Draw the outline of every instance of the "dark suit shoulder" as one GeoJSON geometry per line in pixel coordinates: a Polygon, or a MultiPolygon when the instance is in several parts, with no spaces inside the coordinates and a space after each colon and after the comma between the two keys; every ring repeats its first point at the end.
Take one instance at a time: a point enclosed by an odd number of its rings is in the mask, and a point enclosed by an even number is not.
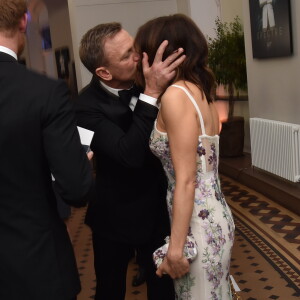
{"type": "Polygon", "coordinates": [[[101,87],[100,82],[99,84],[99,79],[93,77],[90,83],[81,90],[78,97],[79,102],[84,101],[92,101],[96,99],[100,99],[103,101],[109,101],[109,100],[112,96],[113,98],[117,97],[113,95],[101,87]]]}
{"type": "MultiPolygon", "coordinates": [[[[60,81],[63,82],[62,80],[53,79],[49,77],[34,70],[31,70],[27,68],[23,65],[18,63],[12,63],[14,64],[9,64],[6,68],[7,72],[6,75],[9,76],[9,73],[15,73],[13,74],[19,78],[19,77],[23,77],[22,81],[26,81],[26,83],[30,81],[34,81],[33,84],[39,83],[43,84],[58,84],[56,83],[60,81]],[[8,71],[11,70],[11,72],[8,71]]],[[[38,87],[39,86],[35,87],[38,88],[38,87]]]]}
{"type": "Polygon", "coordinates": [[[31,87],[38,92],[49,92],[49,90],[54,89],[60,86],[66,88],[64,89],[68,89],[66,84],[63,80],[50,78],[44,75],[37,72],[31,70],[23,69],[23,71],[20,75],[22,75],[26,76],[26,86],[29,87],[28,90],[30,90],[30,87],[31,87]]]}
{"type": "Polygon", "coordinates": [[[110,109],[112,100],[118,100],[118,97],[108,92],[101,87],[98,79],[92,79],[92,81],[85,87],[81,90],[78,96],[74,102],[77,115],[80,119],[87,113],[93,113],[97,112],[106,114],[110,109]]]}
{"type": "Polygon", "coordinates": [[[2,95],[14,100],[11,102],[15,102],[18,106],[22,105],[26,110],[26,106],[33,113],[38,110],[44,109],[51,101],[52,104],[59,103],[63,100],[69,99],[69,91],[66,83],[61,80],[57,80],[49,78],[44,75],[28,69],[24,66],[16,62],[8,63],[4,63],[0,62],[0,90],[5,90],[7,94],[2,95]],[[21,103],[19,99],[22,99],[21,103]]]}

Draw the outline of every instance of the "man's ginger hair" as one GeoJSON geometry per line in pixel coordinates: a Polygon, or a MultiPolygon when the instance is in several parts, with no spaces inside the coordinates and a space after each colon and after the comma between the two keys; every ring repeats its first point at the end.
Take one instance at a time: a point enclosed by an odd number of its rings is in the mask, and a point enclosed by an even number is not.
{"type": "Polygon", "coordinates": [[[21,19],[27,11],[27,5],[26,0],[0,0],[0,32],[4,32],[8,35],[12,35],[17,29],[19,23],[21,19]]]}

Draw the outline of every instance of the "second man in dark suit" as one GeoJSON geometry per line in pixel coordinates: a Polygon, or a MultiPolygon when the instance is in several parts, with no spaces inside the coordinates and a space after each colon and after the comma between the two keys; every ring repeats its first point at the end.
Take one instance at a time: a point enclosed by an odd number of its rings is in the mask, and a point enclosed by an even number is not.
{"type": "Polygon", "coordinates": [[[58,214],[56,200],[52,187],[51,173],[55,176],[58,193],[69,205],[84,205],[92,186],[92,170],[80,141],[76,125],[76,120],[66,84],[62,81],[56,81],[31,71],[17,62],[17,55],[21,53],[25,44],[25,37],[27,22],[27,6],[25,0],[0,0],[0,237],[1,241],[0,252],[0,300],[74,300],[81,289],[73,248],[65,225],[58,214]]]}
{"type": "Polygon", "coordinates": [[[160,162],[149,150],[149,137],[158,111],[156,100],[174,75],[174,70],[184,59],[182,48],[162,62],[162,55],[167,44],[166,40],[159,48],[153,64],[149,67],[146,53],[142,59],[134,52],[133,39],[118,23],[100,24],[88,31],[82,38],[80,48],[80,57],[83,64],[93,75],[92,81],[80,94],[77,105],[78,125],[94,131],[95,133],[91,146],[96,158],[96,179],[97,199],[88,206],[86,222],[92,228],[96,277],[97,277],[96,300],[124,300],[126,289],[126,275],[128,263],[135,248],[139,250],[141,262],[146,269],[146,276],[148,300],[175,300],[173,285],[169,277],[161,279],[156,276],[152,256],[153,251],[164,243],[164,239],[169,233],[169,223],[165,201],[166,193],[166,179],[160,162]],[[141,59],[146,81],[146,87],[143,94],[135,93],[126,99],[123,94],[130,93],[129,89],[133,86],[137,63],[141,59]]]}

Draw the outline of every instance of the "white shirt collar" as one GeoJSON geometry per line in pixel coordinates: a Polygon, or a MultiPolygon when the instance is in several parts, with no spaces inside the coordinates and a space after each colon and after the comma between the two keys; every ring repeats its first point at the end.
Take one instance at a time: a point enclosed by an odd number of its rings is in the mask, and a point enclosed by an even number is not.
{"type": "MultiPolygon", "coordinates": [[[[119,96],[118,92],[122,90],[125,90],[123,89],[118,89],[112,88],[108,86],[101,81],[99,79],[100,85],[108,91],[117,96],[119,96]]],[[[138,100],[139,99],[135,96],[132,96],[131,100],[129,104],[129,106],[132,111],[134,111],[135,106],[138,100]]]]}
{"type": "Polygon", "coordinates": [[[0,52],[3,52],[7,54],[12,56],[13,57],[17,60],[17,54],[15,52],[8,48],[3,46],[0,46],[0,52]]]}
{"type": "Polygon", "coordinates": [[[118,92],[122,90],[120,89],[118,89],[112,88],[108,86],[101,81],[99,79],[100,84],[107,90],[113,94],[117,96],[119,96],[118,92]]]}
{"type": "Polygon", "coordinates": [[[107,90],[113,94],[117,96],[119,96],[118,92],[122,90],[128,90],[132,88],[133,87],[126,89],[118,89],[110,87],[105,84],[100,80],[99,79],[100,84],[107,90]]]}

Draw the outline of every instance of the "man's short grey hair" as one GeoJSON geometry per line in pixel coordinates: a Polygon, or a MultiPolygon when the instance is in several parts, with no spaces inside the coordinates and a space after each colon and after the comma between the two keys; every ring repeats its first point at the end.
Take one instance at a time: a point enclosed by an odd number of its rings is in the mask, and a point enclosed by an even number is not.
{"type": "Polygon", "coordinates": [[[95,74],[96,69],[102,66],[107,66],[108,62],[105,55],[104,46],[107,38],[111,38],[115,36],[119,32],[122,30],[122,25],[117,22],[108,23],[100,24],[92,28],[85,33],[81,40],[79,51],[81,61],[86,68],[93,74],[95,74]]]}

